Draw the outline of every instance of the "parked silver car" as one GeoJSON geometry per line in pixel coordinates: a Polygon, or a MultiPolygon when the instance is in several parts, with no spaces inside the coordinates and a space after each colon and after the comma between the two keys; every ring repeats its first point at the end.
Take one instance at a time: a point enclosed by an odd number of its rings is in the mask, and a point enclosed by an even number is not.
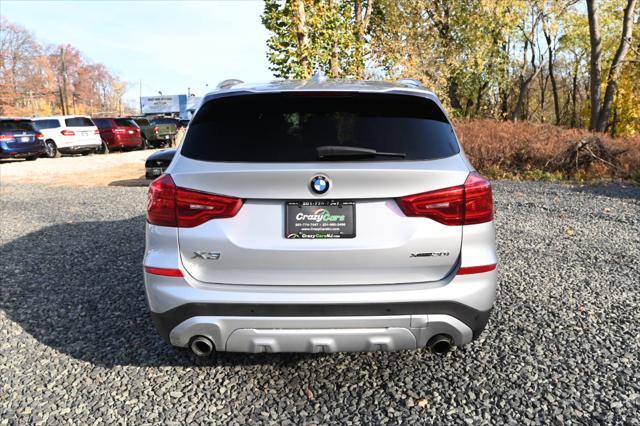
{"type": "Polygon", "coordinates": [[[491,186],[468,164],[438,97],[411,80],[394,83],[313,79],[306,81],[281,81],[262,85],[228,84],[205,96],[170,167],[149,188],[144,275],[149,306],[158,331],[174,346],[191,348],[197,355],[209,355],[214,351],[259,352],[315,352],[396,350],[426,348],[442,354],[455,345],[469,344],[485,327],[496,295],[496,257],[491,186]]]}

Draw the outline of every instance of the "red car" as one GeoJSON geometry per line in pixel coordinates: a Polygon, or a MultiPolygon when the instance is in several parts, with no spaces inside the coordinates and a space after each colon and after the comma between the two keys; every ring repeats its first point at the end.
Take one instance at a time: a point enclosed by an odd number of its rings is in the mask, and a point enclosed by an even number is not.
{"type": "Polygon", "coordinates": [[[126,149],[140,149],[144,148],[140,129],[131,118],[92,118],[98,129],[103,142],[101,153],[107,153],[112,150],[117,149],[125,150],[126,149]]]}

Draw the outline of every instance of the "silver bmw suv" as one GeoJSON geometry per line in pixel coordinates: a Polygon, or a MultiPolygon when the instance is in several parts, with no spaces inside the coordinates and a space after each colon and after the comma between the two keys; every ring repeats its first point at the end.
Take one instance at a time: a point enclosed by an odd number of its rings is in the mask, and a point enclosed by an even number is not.
{"type": "Polygon", "coordinates": [[[253,352],[317,352],[393,350],[427,348],[436,354],[473,341],[485,327],[496,295],[496,262],[491,184],[474,170],[465,157],[438,97],[413,81],[402,80],[396,83],[313,79],[306,81],[279,81],[257,86],[234,81],[205,96],[169,168],[149,187],[144,271],[147,299],[157,330],[171,345],[190,348],[197,355],[206,356],[215,351],[253,352]]]}

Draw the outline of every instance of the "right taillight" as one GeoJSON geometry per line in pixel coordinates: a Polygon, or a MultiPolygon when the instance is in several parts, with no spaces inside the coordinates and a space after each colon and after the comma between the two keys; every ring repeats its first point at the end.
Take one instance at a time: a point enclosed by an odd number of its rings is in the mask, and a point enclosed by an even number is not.
{"type": "Polygon", "coordinates": [[[489,222],[493,220],[493,202],[491,186],[489,181],[476,172],[471,172],[463,185],[408,196],[397,199],[397,203],[406,216],[415,217],[426,217],[446,225],[453,226],[468,225],[489,222]]]}
{"type": "Polygon", "coordinates": [[[157,135],[159,132],[159,127],[157,126],[156,125],[153,129],[154,134],[157,135]]]}
{"type": "Polygon", "coordinates": [[[197,226],[212,219],[228,218],[236,215],[242,206],[243,200],[238,198],[201,192],[177,187],[170,175],[162,175],[150,184],[148,194],[147,221],[151,224],[165,226],[188,228],[197,226]]]}

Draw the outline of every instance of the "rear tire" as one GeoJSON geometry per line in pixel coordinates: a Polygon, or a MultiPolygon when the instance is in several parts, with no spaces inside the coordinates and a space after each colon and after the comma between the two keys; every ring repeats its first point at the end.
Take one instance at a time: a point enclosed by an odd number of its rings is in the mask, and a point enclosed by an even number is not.
{"type": "Polygon", "coordinates": [[[29,156],[24,158],[26,159],[24,160],[29,161],[34,161],[39,157],[35,156],[29,156]]]}
{"type": "Polygon", "coordinates": [[[60,152],[59,152],[55,143],[53,140],[47,140],[45,143],[45,151],[44,156],[48,158],[57,158],[61,156],[60,152]]]}
{"type": "Polygon", "coordinates": [[[144,150],[148,149],[149,145],[148,140],[145,138],[147,137],[142,136],[141,139],[141,143],[138,149],[140,150],[144,150]]]}

